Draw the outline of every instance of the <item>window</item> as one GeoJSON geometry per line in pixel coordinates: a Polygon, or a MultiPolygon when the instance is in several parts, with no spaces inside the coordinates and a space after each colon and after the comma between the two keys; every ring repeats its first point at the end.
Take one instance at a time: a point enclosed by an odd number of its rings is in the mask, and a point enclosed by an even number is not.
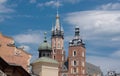
{"type": "Polygon", "coordinates": [[[83,60],[82,63],[83,68],[85,65],[83,60]]]}
{"type": "Polygon", "coordinates": [[[49,54],[46,55],[49,57],[49,54]]]}
{"type": "Polygon", "coordinates": [[[75,67],[74,69],[74,73],[78,72],[77,71],[75,67]]]}
{"type": "Polygon", "coordinates": [[[82,57],[84,57],[85,56],[83,51],[82,53],[82,57]]]}
{"type": "Polygon", "coordinates": [[[76,60],[75,62],[74,60],[74,66],[78,65],[77,64],[76,60]]]}
{"type": "Polygon", "coordinates": [[[54,58],[55,60],[55,55],[54,58]]]}
{"type": "Polygon", "coordinates": [[[60,41],[58,41],[58,48],[61,48],[60,43],[60,41]]]}
{"type": "Polygon", "coordinates": [[[58,48],[60,48],[60,43],[58,43],[58,48]]]}
{"type": "Polygon", "coordinates": [[[43,53],[43,56],[45,56],[45,53],[43,53]]]}
{"type": "Polygon", "coordinates": [[[82,70],[82,73],[85,74],[85,70],[82,70]]]}
{"type": "Polygon", "coordinates": [[[76,56],[76,51],[73,51],[73,56],[76,56]]]}

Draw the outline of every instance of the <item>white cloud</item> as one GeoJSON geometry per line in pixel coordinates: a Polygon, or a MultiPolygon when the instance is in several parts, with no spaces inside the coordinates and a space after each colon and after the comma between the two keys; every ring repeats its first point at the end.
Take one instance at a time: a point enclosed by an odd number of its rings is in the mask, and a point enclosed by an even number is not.
{"type": "Polygon", "coordinates": [[[14,10],[8,7],[7,6],[6,2],[8,1],[6,0],[0,0],[0,13],[7,13],[14,12],[14,10]]]}
{"type": "Polygon", "coordinates": [[[0,4],[4,3],[8,0],[0,0],[0,4]]]}
{"type": "Polygon", "coordinates": [[[41,32],[37,31],[29,31],[31,32],[15,35],[17,36],[13,36],[16,42],[18,43],[31,44],[39,44],[43,38],[43,34],[42,36],[41,32]]]}
{"type": "Polygon", "coordinates": [[[119,68],[120,64],[119,65],[120,61],[119,59],[109,58],[111,57],[106,57],[92,56],[87,56],[87,61],[95,65],[100,66],[100,67],[105,75],[107,72],[107,71],[111,70],[116,70],[114,71],[120,72],[120,68],[119,70],[120,66],[119,68]]]}
{"type": "Polygon", "coordinates": [[[113,35],[118,34],[120,33],[120,29],[119,31],[120,25],[120,20],[119,22],[120,18],[120,11],[81,11],[83,12],[79,12],[69,13],[65,19],[65,21],[66,21],[70,24],[74,26],[77,25],[79,25],[81,30],[85,33],[85,32],[89,32],[90,33],[86,33],[84,37],[87,39],[92,39],[93,37],[94,41],[96,39],[102,39],[106,37],[109,39],[111,38],[111,41],[113,36],[113,35]]]}
{"type": "Polygon", "coordinates": [[[36,3],[36,0],[31,0],[28,2],[32,3],[36,3]]]}
{"type": "Polygon", "coordinates": [[[19,45],[19,48],[23,48],[23,50],[28,51],[30,51],[31,50],[29,46],[25,45],[21,45],[20,47],[19,45]]]}
{"type": "Polygon", "coordinates": [[[74,3],[72,4],[80,2],[82,0],[63,0],[63,2],[74,3]]]}
{"type": "Polygon", "coordinates": [[[50,2],[40,3],[36,6],[40,7],[47,6],[58,7],[63,5],[59,2],[53,1],[48,1],[50,2]]]}
{"type": "Polygon", "coordinates": [[[11,5],[7,5],[7,1],[9,0],[0,0],[0,22],[2,22],[6,19],[9,19],[11,17],[6,15],[6,14],[11,13],[13,13],[15,10],[10,7],[7,7],[11,5]]]}
{"type": "Polygon", "coordinates": [[[98,7],[97,9],[102,10],[120,10],[120,3],[107,3],[109,4],[105,4],[103,5],[98,7]]]}
{"type": "Polygon", "coordinates": [[[110,55],[113,57],[119,57],[120,59],[120,50],[113,52],[114,53],[110,55]]]}

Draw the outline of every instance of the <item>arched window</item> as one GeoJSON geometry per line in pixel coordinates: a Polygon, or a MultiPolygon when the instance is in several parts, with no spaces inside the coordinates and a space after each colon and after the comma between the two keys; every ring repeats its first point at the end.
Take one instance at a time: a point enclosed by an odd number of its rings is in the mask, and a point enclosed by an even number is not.
{"type": "Polygon", "coordinates": [[[43,53],[43,56],[45,56],[45,53],[43,53]]]}
{"type": "Polygon", "coordinates": [[[82,52],[82,57],[86,56],[84,54],[86,53],[82,52]]]}
{"type": "Polygon", "coordinates": [[[75,74],[77,71],[77,69],[75,67],[73,71],[75,74]]]}
{"type": "Polygon", "coordinates": [[[76,60],[75,62],[74,60],[74,66],[78,65],[77,64],[76,60]]]}
{"type": "Polygon", "coordinates": [[[55,60],[55,55],[54,58],[55,60]]]}
{"type": "Polygon", "coordinates": [[[85,65],[84,61],[82,61],[82,65],[84,68],[85,65]]]}
{"type": "Polygon", "coordinates": [[[73,56],[76,56],[76,51],[73,51],[73,56]]]}
{"type": "Polygon", "coordinates": [[[82,70],[82,73],[85,74],[85,70],[82,70]]]}

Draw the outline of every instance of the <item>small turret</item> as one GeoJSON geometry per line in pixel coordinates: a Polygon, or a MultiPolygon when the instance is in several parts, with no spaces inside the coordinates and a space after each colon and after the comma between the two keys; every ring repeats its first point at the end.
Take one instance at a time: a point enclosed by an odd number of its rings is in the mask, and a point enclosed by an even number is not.
{"type": "Polygon", "coordinates": [[[85,45],[80,37],[80,31],[79,26],[76,26],[75,29],[75,35],[73,39],[69,42],[69,46],[75,46],[80,45],[84,47],[85,47],[85,45]]]}
{"type": "Polygon", "coordinates": [[[41,43],[38,49],[39,53],[39,57],[51,57],[51,54],[52,50],[51,46],[47,41],[46,34],[47,34],[45,31],[44,36],[45,34],[43,43],[41,43]]]}

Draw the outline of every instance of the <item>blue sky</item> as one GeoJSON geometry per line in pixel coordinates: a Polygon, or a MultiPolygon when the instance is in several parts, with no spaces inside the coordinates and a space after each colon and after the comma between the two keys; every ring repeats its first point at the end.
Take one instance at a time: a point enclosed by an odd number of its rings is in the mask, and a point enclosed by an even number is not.
{"type": "Polygon", "coordinates": [[[101,69],[105,72],[109,70],[115,70],[118,72],[120,72],[120,46],[120,0],[61,0],[57,3],[56,0],[0,0],[0,32],[1,32],[5,35],[13,37],[15,40],[15,44],[19,47],[20,47],[24,46],[25,50],[29,52],[33,55],[33,59],[37,58],[38,53],[37,49],[40,44],[43,40],[43,34],[46,30],[48,32],[47,37],[48,35],[48,39],[50,42],[51,28],[55,23],[56,9],[57,6],[59,6],[59,12],[62,26],[63,26],[65,34],[65,49],[67,53],[68,51],[68,42],[73,38],[74,34],[74,29],[77,24],[80,27],[81,37],[86,44],[86,50],[87,58],[86,56],[87,61],[101,67],[101,69]]]}

